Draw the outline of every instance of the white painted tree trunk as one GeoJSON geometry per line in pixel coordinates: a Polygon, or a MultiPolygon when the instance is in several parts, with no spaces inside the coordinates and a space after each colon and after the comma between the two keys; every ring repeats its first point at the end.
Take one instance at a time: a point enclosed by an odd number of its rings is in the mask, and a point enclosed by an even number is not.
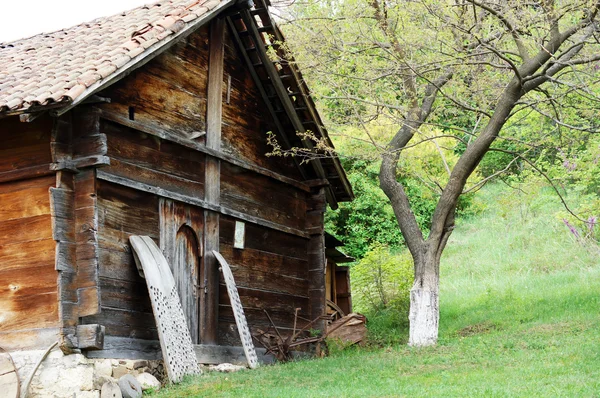
{"type": "Polygon", "coordinates": [[[410,305],[409,320],[410,324],[409,337],[409,345],[418,347],[436,345],[438,337],[439,311],[439,278],[433,278],[427,284],[415,283],[410,293],[410,305]]]}

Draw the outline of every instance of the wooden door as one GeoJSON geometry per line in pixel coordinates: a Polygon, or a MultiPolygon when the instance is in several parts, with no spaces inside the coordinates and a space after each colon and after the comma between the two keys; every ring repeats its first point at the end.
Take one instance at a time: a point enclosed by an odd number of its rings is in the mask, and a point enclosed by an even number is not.
{"type": "Polygon", "coordinates": [[[202,277],[203,273],[201,257],[202,255],[201,236],[203,229],[203,211],[194,207],[163,198],[160,202],[160,246],[173,273],[174,278],[193,343],[197,344],[201,343],[199,317],[199,313],[204,300],[202,277]]]}

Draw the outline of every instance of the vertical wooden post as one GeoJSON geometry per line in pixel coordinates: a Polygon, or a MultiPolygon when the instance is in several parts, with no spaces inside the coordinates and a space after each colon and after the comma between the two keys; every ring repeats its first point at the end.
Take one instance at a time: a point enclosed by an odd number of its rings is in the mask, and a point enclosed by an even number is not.
{"type": "MultiPolygon", "coordinates": [[[[308,246],[309,290],[310,318],[314,319],[326,313],[326,263],[325,250],[324,227],[324,214],[327,206],[325,186],[318,186],[313,188],[308,204],[307,217],[307,231],[310,235],[308,246]]],[[[319,321],[315,323],[315,329],[324,330],[325,326],[325,321],[319,321]]]]}
{"type": "Polygon", "coordinates": [[[66,353],[76,352],[81,348],[99,348],[104,336],[95,336],[95,343],[84,342],[80,346],[78,332],[86,333],[84,340],[89,338],[90,330],[102,333],[103,329],[99,324],[92,328],[78,328],[81,317],[97,314],[100,310],[98,263],[98,222],[95,179],[95,167],[105,164],[104,157],[107,148],[105,135],[100,133],[99,111],[87,108],[80,108],[67,113],[55,120],[51,138],[51,151],[56,178],[56,187],[50,189],[53,236],[56,243],[56,269],[58,273],[58,290],[60,329],[60,348],[66,353]]]}
{"type": "Polygon", "coordinates": [[[71,153],[72,129],[71,114],[67,114],[56,120],[51,135],[51,150],[53,161],[59,170],[56,174],[56,187],[50,189],[50,196],[53,236],[56,243],[56,261],[55,266],[58,273],[58,307],[60,327],[59,338],[59,346],[65,354],[76,352],[78,348],[77,336],[78,314],[77,283],[77,267],[76,244],[74,225],[75,218],[74,209],[74,185],[73,170],[68,170],[65,165],[69,164],[72,157],[71,153]]]}
{"type": "MultiPolygon", "coordinates": [[[[204,344],[217,344],[218,313],[219,281],[218,263],[211,250],[219,251],[219,214],[213,211],[205,210],[204,247],[204,280],[201,285],[204,289],[204,304],[200,310],[200,341],[204,344]]],[[[207,106],[207,113],[206,124],[207,128],[206,145],[209,149],[220,150],[221,142],[222,109],[223,95],[224,45],[224,32],[225,24],[223,19],[214,19],[211,24],[210,31],[207,106]]],[[[205,199],[209,204],[220,205],[220,160],[207,155],[205,169],[205,199]]]]}

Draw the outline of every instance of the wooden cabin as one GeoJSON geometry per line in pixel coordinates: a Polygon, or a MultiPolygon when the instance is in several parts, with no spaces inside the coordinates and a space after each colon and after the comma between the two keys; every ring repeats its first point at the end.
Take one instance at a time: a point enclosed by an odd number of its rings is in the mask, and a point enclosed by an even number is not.
{"type": "Polygon", "coordinates": [[[265,309],[283,333],[292,329],[296,307],[305,321],[326,313],[326,253],[323,216],[325,208],[353,198],[352,190],[337,157],[322,157],[303,164],[293,157],[269,156],[268,134],[273,134],[283,148],[313,148],[296,133],[308,131],[330,142],[301,73],[282,45],[284,38],[268,12],[268,0],[258,0],[255,5],[235,0],[165,0],[67,29],[0,45],[0,307],[0,346],[10,350],[41,349],[58,340],[64,353],[83,352],[90,357],[127,358],[153,358],[160,356],[157,333],[146,285],[136,268],[128,240],[129,235],[147,235],[154,239],[166,256],[174,274],[193,341],[200,346],[239,346],[239,339],[231,307],[212,250],[218,250],[231,265],[251,331],[269,326],[265,309]]]}

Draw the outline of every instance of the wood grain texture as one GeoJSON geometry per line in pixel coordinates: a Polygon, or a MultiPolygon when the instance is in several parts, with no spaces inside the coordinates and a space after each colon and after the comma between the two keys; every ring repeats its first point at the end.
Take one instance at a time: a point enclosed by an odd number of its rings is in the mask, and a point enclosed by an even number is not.
{"type": "Polygon", "coordinates": [[[0,173],[17,170],[40,165],[46,165],[52,162],[50,147],[50,138],[53,120],[49,116],[44,116],[31,123],[20,123],[18,117],[11,117],[2,119],[2,126],[0,130],[0,173]]]}
{"type": "Polygon", "coordinates": [[[204,232],[203,211],[162,197],[159,202],[160,224],[160,247],[173,273],[175,281],[192,340],[195,344],[200,342],[199,310],[204,299],[204,289],[199,290],[203,282],[204,272],[201,265],[202,249],[202,233],[204,232]]]}
{"type": "Polygon", "coordinates": [[[297,180],[302,180],[301,174],[291,159],[278,156],[270,157],[264,156],[273,150],[267,143],[267,131],[277,131],[254,82],[230,35],[228,30],[225,36],[225,63],[224,72],[225,76],[231,76],[231,88],[230,103],[223,106],[222,146],[224,152],[249,162],[297,180]]]}
{"type": "MultiPolygon", "coordinates": [[[[0,319],[0,332],[17,332],[25,329],[54,328],[59,325],[57,298],[57,273],[55,269],[55,251],[56,243],[53,239],[49,190],[55,183],[54,177],[41,177],[32,179],[0,183],[0,319]]],[[[35,332],[24,337],[22,342],[15,342],[13,337],[6,337],[6,344],[12,346],[17,345],[24,348],[37,347],[35,332]]]]}
{"type": "MultiPolygon", "coordinates": [[[[276,254],[300,260],[307,260],[307,247],[308,239],[279,231],[261,226],[248,223],[246,226],[246,240],[245,244],[246,248],[253,249],[276,254]]],[[[233,241],[235,224],[235,218],[231,217],[221,217],[220,223],[221,233],[221,244],[233,245],[233,241]]]]}
{"type": "Polygon", "coordinates": [[[157,337],[153,316],[149,304],[148,292],[144,281],[139,275],[131,253],[128,236],[143,233],[159,240],[158,198],[151,194],[99,180],[97,186],[98,220],[98,267],[101,313],[83,319],[87,323],[94,323],[106,326],[106,336],[135,337],[153,339],[157,337]]]}

